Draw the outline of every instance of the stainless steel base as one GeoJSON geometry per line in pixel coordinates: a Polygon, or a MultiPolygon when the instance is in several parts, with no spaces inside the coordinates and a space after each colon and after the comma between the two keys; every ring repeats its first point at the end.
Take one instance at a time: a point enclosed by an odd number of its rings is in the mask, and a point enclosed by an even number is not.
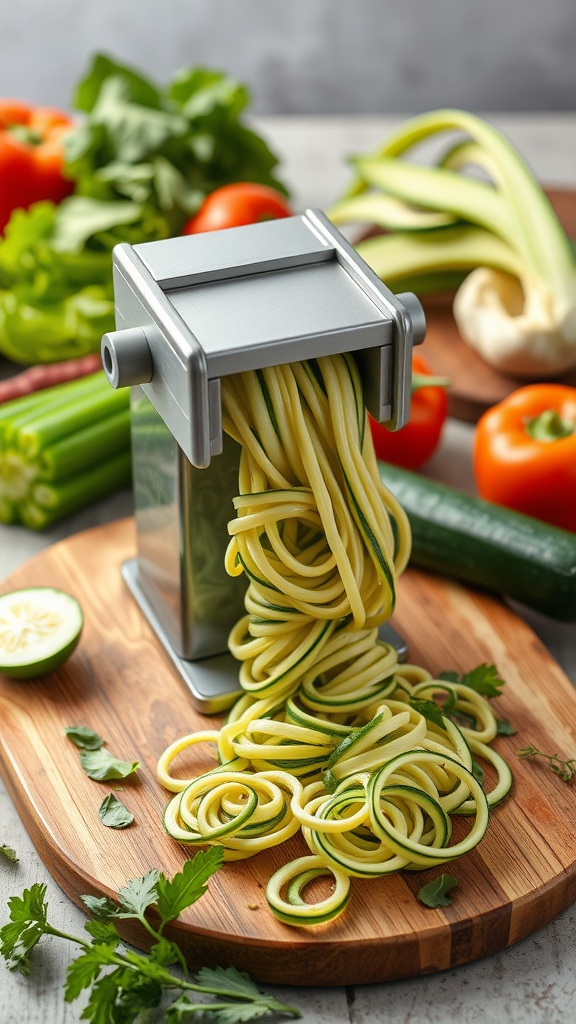
{"type": "Polygon", "coordinates": [[[130,591],[158,637],[170,659],[190,691],[194,706],[203,713],[208,714],[218,713],[229,708],[240,694],[238,678],[239,664],[230,653],[219,654],[208,658],[192,661],[184,659],[177,655],[167,635],[138,582],[138,558],[132,558],[122,564],[122,575],[130,591]]]}

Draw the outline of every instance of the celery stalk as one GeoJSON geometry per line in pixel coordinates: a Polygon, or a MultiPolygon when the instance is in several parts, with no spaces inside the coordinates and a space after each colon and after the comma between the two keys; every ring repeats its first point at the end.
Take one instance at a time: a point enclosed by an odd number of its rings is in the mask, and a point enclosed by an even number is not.
{"type": "Polygon", "coordinates": [[[80,398],[84,398],[98,391],[102,391],[107,380],[103,371],[52,387],[8,402],[0,406],[0,448],[10,444],[18,429],[26,426],[35,417],[50,410],[64,410],[67,404],[80,398]]]}
{"type": "Polygon", "coordinates": [[[130,412],[127,408],[123,410],[94,423],[61,439],[43,450],[39,457],[39,478],[46,481],[59,480],[77,473],[81,471],[91,464],[95,464],[109,458],[119,452],[128,450],[130,445],[130,412]]]}
{"type": "Polygon", "coordinates": [[[20,506],[20,516],[25,525],[37,529],[43,528],[56,520],[76,511],[92,501],[98,500],[117,489],[130,484],[131,476],[131,457],[129,452],[122,452],[83,473],[64,481],[36,483],[32,489],[29,501],[20,506]]]}
{"type": "Polygon", "coordinates": [[[29,456],[33,457],[53,443],[104,418],[126,409],[129,405],[129,393],[125,390],[113,390],[105,381],[101,388],[59,406],[45,411],[41,409],[31,419],[27,425],[20,428],[17,433],[19,448],[29,456]]]}

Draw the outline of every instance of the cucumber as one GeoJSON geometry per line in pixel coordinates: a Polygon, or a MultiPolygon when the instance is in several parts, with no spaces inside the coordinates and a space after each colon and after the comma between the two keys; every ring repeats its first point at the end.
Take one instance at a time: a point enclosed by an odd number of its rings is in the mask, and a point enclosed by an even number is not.
{"type": "Polygon", "coordinates": [[[78,643],[83,625],[83,616],[78,602],[69,594],[47,587],[38,587],[8,592],[0,596],[0,672],[10,678],[19,679],[37,678],[59,667],[70,655],[78,643]]]}
{"type": "Polygon", "coordinates": [[[552,618],[567,622],[576,622],[576,535],[522,514],[457,491],[448,486],[389,464],[379,463],[380,475],[408,514],[413,535],[411,563],[512,598],[552,618]]]}

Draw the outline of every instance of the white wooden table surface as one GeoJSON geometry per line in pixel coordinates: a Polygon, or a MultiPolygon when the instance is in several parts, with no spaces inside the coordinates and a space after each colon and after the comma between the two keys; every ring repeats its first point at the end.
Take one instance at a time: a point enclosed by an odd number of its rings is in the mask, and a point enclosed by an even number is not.
{"type": "MultiPolygon", "coordinates": [[[[351,988],[307,989],[275,989],[280,999],[301,1007],[305,1024],[366,1024],[383,1020],[388,1024],[484,1024],[497,1020],[503,1024],[565,1024],[576,1019],[576,962],[573,954],[576,937],[576,907],[571,908],[548,926],[509,949],[452,971],[405,981],[351,988]]],[[[345,156],[373,147],[402,116],[382,118],[262,118],[257,122],[282,160],[283,177],[291,189],[295,211],[308,206],[326,207],[337,197],[349,179],[345,156]]],[[[70,1024],[80,1020],[82,1003],[64,1004],[62,992],[65,969],[73,954],[72,948],[56,939],[43,941],[37,952],[31,979],[8,973],[0,964],[0,1024],[70,1024]]],[[[519,147],[544,183],[576,187],[576,115],[500,115],[493,118],[519,147]]],[[[19,863],[0,862],[0,923],[5,923],[7,899],[37,881],[47,881],[51,917],[59,928],[79,934],[86,918],[53,882],[28,837],[0,781],[0,841],[17,849],[19,863]]],[[[0,580],[52,542],[70,534],[131,513],[131,495],[125,491],[38,535],[17,527],[0,527],[0,580]]],[[[473,490],[470,456],[472,427],[449,420],[440,449],[426,467],[425,473],[466,490],[473,490]]],[[[557,623],[518,608],[576,685],[576,627],[557,623]]]]}

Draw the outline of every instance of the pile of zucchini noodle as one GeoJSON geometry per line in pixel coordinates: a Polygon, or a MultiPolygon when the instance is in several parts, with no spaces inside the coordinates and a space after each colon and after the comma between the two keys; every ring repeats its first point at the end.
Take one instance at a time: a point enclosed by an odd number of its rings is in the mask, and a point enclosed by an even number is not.
{"type": "Polygon", "coordinates": [[[446,863],[472,849],[485,834],[490,808],[504,798],[512,782],[507,764],[490,746],[498,726],[487,700],[465,684],[433,679],[425,668],[398,662],[396,650],[378,638],[378,628],[394,611],[397,575],[405,568],[410,552],[410,528],[404,511],[379,479],[356,363],[350,355],[340,355],[238,374],[221,381],[225,430],[241,445],[239,489],[225,562],[229,575],[247,574],[246,614],[232,630],[228,646],[240,663],[241,694],[221,729],[209,729],[180,738],[163,752],[157,768],[159,781],[174,794],[163,818],[168,834],[183,845],[222,845],[225,860],[243,859],[282,843],[300,831],[311,854],[292,861],[271,876],[266,894],[272,913],[287,924],[307,925],[331,920],[346,907],[352,876],[370,879],[403,869],[418,870],[446,863]],[[171,763],[183,750],[204,742],[218,758],[214,768],[193,779],[173,776],[171,763]],[[308,882],[320,875],[333,877],[330,895],[311,904],[303,898],[308,882]],[[473,757],[492,764],[497,781],[488,795],[473,773],[473,757]],[[469,816],[466,837],[451,843],[453,814],[469,816]],[[440,711],[447,697],[470,727],[459,726],[440,711]],[[421,713],[426,701],[435,702],[436,715],[421,713]]]}

